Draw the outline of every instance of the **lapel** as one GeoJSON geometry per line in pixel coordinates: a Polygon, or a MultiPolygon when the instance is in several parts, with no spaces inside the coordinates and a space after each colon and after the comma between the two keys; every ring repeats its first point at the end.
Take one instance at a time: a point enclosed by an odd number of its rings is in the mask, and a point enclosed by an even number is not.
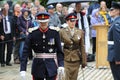
{"type": "Polygon", "coordinates": [[[69,38],[70,37],[71,38],[72,37],[71,32],[68,26],[66,29],[66,32],[69,38]]]}
{"type": "Polygon", "coordinates": [[[76,34],[77,36],[77,28],[75,27],[74,29],[74,33],[73,38],[76,34]]]}
{"type": "Polygon", "coordinates": [[[74,29],[74,33],[72,37],[71,32],[69,28],[67,26],[66,31],[67,35],[71,38],[76,37],[74,36],[78,35],[78,28],[75,27],[74,29]]]}

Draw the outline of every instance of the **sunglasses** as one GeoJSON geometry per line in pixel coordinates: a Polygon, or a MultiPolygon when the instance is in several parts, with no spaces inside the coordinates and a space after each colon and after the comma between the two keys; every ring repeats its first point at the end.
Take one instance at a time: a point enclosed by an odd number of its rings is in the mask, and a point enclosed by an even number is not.
{"type": "Polygon", "coordinates": [[[114,9],[115,8],[111,8],[110,11],[113,11],[114,9]]]}
{"type": "Polygon", "coordinates": [[[75,22],[77,20],[75,19],[70,19],[70,22],[75,22]]]}

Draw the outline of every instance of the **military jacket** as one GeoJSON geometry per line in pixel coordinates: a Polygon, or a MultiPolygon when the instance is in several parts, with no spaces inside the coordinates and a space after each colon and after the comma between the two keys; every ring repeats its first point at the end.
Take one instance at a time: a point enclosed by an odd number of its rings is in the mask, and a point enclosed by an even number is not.
{"type": "MultiPolygon", "coordinates": [[[[60,66],[64,66],[64,59],[63,57],[64,55],[61,48],[61,43],[59,33],[57,31],[49,29],[45,32],[42,32],[38,29],[29,34],[25,41],[24,50],[23,48],[23,53],[21,61],[21,71],[26,71],[27,61],[28,56],[31,50],[32,49],[35,53],[36,54],[46,53],[48,54],[53,53],[57,53],[58,67],[60,66]]],[[[44,75],[46,68],[48,73],[49,76],[53,76],[57,74],[57,66],[54,60],[55,59],[49,59],[51,58],[45,59],[39,58],[35,58],[33,59],[32,70],[32,75],[36,77],[45,77],[45,75],[44,75]]]]}
{"type": "Polygon", "coordinates": [[[74,33],[73,37],[70,33],[70,29],[67,27],[62,29],[61,28],[60,33],[61,40],[64,44],[63,50],[64,54],[64,60],[67,61],[80,61],[80,58],[82,60],[82,64],[86,64],[86,56],[84,42],[84,36],[83,31],[77,28],[74,28],[74,33]]]}
{"type": "Polygon", "coordinates": [[[112,23],[109,29],[108,34],[108,41],[113,42],[113,44],[108,44],[108,61],[112,62],[115,61],[120,61],[120,16],[116,18],[112,23]]]}

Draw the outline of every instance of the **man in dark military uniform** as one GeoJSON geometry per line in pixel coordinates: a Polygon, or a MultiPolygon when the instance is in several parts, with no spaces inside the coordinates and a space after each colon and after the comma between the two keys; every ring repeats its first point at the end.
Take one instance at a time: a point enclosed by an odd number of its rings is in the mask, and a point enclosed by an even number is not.
{"type": "Polygon", "coordinates": [[[38,13],[36,16],[37,19],[41,26],[37,30],[31,31],[33,32],[29,34],[25,41],[24,50],[23,48],[23,53],[22,57],[20,61],[21,61],[20,71],[21,71],[20,73],[22,77],[25,77],[26,68],[27,64],[27,59],[32,48],[33,52],[34,50],[35,55],[33,60],[32,69],[33,80],[45,80],[43,79],[50,80],[55,80],[57,73],[57,68],[59,72],[60,70],[64,71],[64,67],[63,69],[64,63],[64,55],[61,48],[61,43],[59,33],[57,31],[49,29],[48,26],[49,19],[50,15],[48,13],[44,12],[42,13],[38,13]],[[57,63],[58,60],[58,65],[57,63]]]}
{"type": "Polygon", "coordinates": [[[120,80],[120,4],[114,2],[112,5],[111,9],[110,10],[110,14],[113,19],[113,23],[112,21],[110,28],[108,32],[108,60],[110,64],[110,66],[114,79],[115,80],[120,80]]]}
{"type": "Polygon", "coordinates": [[[83,31],[75,27],[75,25],[77,17],[75,14],[76,13],[71,13],[67,15],[66,18],[65,18],[68,25],[66,28],[62,28],[60,31],[60,34],[61,40],[64,44],[63,50],[64,54],[64,59],[65,75],[65,80],[77,80],[79,70],[80,64],[82,64],[82,68],[84,68],[86,65],[86,56],[84,42],[84,36],[83,31]]]}

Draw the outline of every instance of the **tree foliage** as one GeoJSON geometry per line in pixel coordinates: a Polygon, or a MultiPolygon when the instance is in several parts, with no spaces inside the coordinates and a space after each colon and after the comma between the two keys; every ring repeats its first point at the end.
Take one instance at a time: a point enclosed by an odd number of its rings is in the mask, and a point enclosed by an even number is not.
{"type": "Polygon", "coordinates": [[[49,0],[40,0],[41,4],[42,5],[46,7],[46,5],[48,1],[49,0]]]}

